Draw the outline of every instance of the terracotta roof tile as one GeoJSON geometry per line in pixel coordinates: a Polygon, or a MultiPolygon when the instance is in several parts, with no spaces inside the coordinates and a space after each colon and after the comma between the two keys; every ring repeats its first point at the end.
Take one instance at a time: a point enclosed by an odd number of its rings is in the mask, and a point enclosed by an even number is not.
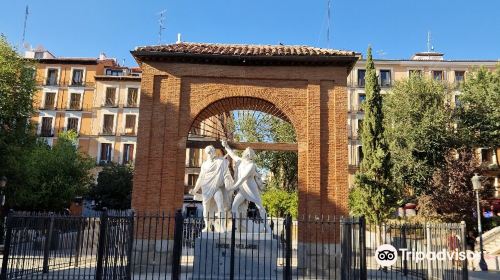
{"type": "Polygon", "coordinates": [[[331,49],[326,49],[307,46],[266,45],[248,45],[226,44],[193,43],[183,42],[178,44],[161,45],[137,47],[134,51],[141,52],[179,53],[192,54],[223,55],[236,56],[325,56],[355,56],[356,52],[331,49]]]}

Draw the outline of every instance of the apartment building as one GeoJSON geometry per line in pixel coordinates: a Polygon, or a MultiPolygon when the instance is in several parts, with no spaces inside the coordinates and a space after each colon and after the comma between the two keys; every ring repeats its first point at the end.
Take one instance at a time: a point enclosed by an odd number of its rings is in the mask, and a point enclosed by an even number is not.
{"type": "Polygon", "coordinates": [[[37,91],[34,98],[34,104],[36,111],[31,120],[37,124],[37,134],[44,139],[51,145],[56,141],[58,133],[72,129],[78,133],[78,148],[84,152],[89,152],[90,141],[93,136],[91,129],[93,117],[93,104],[95,88],[95,76],[102,74],[105,68],[116,65],[115,60],[107,58],[102,54],[97,58],[63,57],[57,57],[43,48],[39,48],[27,51],[24,58],[36,60],[36,77],[37,91]]]}
{"type": "Polygon", "coordinates": [[[93,101],[93,106],[91,132],[93,136],[90,142],[89,154],[96,159],[96,163],[101,164],[106,164],[112,162],[123,164],[132,163],[135,158],[140,98],[141,72],[139,68],[130,68],[124,67],[113,66],[109,67],[105,67],[103,73],[95,76],[95,95],[93,101]]]}
{"type": "MultiPolygon", "coordinates": [[[[415,74],[427,76],[437,80],[457,85],[467,77],[467,73],[477,67],[485,67],[493,71],[499,62],[496,60],[445,60],[444,54],[435,52],[424,52],[413,55],[410,59],[395,60],[389,59],[375,59],[374,61],[382,94],[387,94],[393,85],[395,81],[407,78],[411,75],[415,74]]],[[[351,186],[353,182],[353,176],[359,167],[359,164],[363,157],[362,153],[361,142],[358,132],[363,122],[364,113],[360,106],[366,98],[364,84],[366,60],[361,58],[357,63],[348,77],[348,138],[349,172],[350,176],[349,183],[351,186]]],[[[477,150],[478,156],[484,165],[499,164],[496,155],[500,152],[500,148],[494,151],[489,147],[484,147],[477,150]]],[[[460,92],[457,87],[452,93],[452,99],[456,103],[460,92]]],[[[495,180],[498,189],[498,177],[495,180]]],[[[495,174],[492,176],[499,176],[500,174],[495,174]]]]}

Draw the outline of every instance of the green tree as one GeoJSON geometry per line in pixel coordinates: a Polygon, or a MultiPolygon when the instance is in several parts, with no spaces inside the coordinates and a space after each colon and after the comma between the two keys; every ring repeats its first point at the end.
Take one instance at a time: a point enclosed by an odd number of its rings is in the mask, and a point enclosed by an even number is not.
{"type": "Polygon", "coordinates": [[[133,178],[133,167],[129,165],[120,165],[112,164],[104,167],[102,171],[98,173],[97,183],[92,188],[90,194],[90,198],[96,202],[96,208],[101,209],[106,206],[109,209],[130,209],[131,205],[131,198],[133,178]]]}
{"type": "Polygon", "coordinates": [[[298,213],[298,192],[290,192],[283,189],[268,186],[262,194],[262,198],[263,204],[267,211],[268,215],[276,217],[283,217],[288,214],[295,218],[297,217],[298,213]]]}
{"type": "Polygon", "coordinates": [[[379,224],[385,220],[390,216],[397,205],[397,201],[398,195],[391,183],[391,157],[385,137],[384,127],[383,123],[384,119],[384,114],[382,108],[382,98],[374,64],[372,57],[371,47],[369,47],[367,54],[365,85],[366,98],[363,108],[365,113],[361,133],[362,148],[364,157],[360,167],[360,171],[356,174],[354,185],[350,192],[349,199],[350,210],[352,214],[366,217],[367,221],[377,224],[379,224]]]}
{"type": "Polygon", "coordinates": [[[0,39],[0,176],[7,176],[9,181],[8,188],[21,179],[13,170],[7,159],[15,157],[26,149],[30,149],[36,143],[36,138],[29,123],[29,119],[33,112],[33,98],[36,89],[35,85],[34,74],[35,65],[19,56],[15,50],[10,46],[5,37],[1,34],[0,39]]]}
{"type": "MultiPolygon", "coordinates": [[[[257,114],[250,114],[235,119],[235,140],[245,142],[259,142],[290,143],[296,142],[296,135],[293,126],[289,123],[273,116],[265,114],[258,119],[257,114]]],[[[256,164],[262,170],[271,174],[268,184],[270,186],[280,188],[292,192],[297,191],[298,179],[298,156],[296,152],[276,151],[256,151],[256,164]]]]}
{"type": "Polygon", "coordinates": [[[483,67],[475,70],[470,74],[462,85],[461,90],[462,94],[458,98],[460,106],[457,107],[458,134],[462,137],[463,144],[470,147],[500,147],[500,65],[498,65],[495,71],[490,71],[483,67]]]}
{"type": "Polygon", "coordinates": [[[11,170],[22,180],[9,181],[9,187],[7,197],[8,206],[16,209],[41,211],[42,210],[60,211],[68,207],[73,199],[77,196],[81,196],[88,192],[89,187],[93,180],[90,170],[95,166],[94,161],[84,154],[79,152],[74,144],[77,136],[74,131],[58,134],[58,138],[52,148],[42,141],[38,141],[33,148],[25,150],[7,158],[7,164],[11,164],[11,170]]]}
{"type": "MultiPolygon", "coordinates": [[[[475,173],[482,173],[472,150],[468,148],[460,148],[453,152],[455,154],[447,156],[443,165],[436,170],[432,178],[433,188],[418,197],[418,215],[429,220],[439,220],[443,222],[455,222],[466,221],[467,225],[472,227],[478,221],[474,218],[475,210],[476,200],[472,185],[471,180],[475,173]]],[[[485,188],[485,193],[480,197],[491,197],[487,193],[492,186],[486,181],[482,183],[485,188]]]]}
{"type": "Polygon", "coordinates": [[[407,79],[397,81],[392,89],[384,100],[385,124],[393,165],[394,182],[406,191],[406,196],[417,196],[432,189],[433,184],[432,179],[434,173],[437,168],[443,165],[450,149],[457,145],[452,120],[452,110],[450,106],[450,96],[448,87],[441,82],[415,75],[407,79]]]}

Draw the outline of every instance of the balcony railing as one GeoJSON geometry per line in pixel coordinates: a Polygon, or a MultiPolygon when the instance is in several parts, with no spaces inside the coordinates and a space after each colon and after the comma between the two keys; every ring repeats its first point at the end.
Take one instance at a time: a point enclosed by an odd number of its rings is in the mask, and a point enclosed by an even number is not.
{"type": "Polygon", "coordinates": [[[117,107],[117,105],[115,101],[111,99],[106,99],[103,105],[103,107],[117,107]]]}
{"type": "Polygon", "coordinates": [[[52,128],[45,128],[43,126],[40,132],[40,136],[45,137],[53,137],[54,133],[53,135],[52,128]]]}
{"type": "Polygon", "coordinates": [[[138,107],[138,103],[136,102],[127,102],[126,105],[126,107],[138,107]]]}
{"type": "Polygon", "coordinates": [[[38,108],[41,110],[55,110],[56,108],[55,104],[46,104],[41,106],[38,108]]]}
{"type": "Polygon", "coordinates": [[[73,87],[84,87],[85,85],[86,84],[82,81],[77,81],[79,82],[72,81],[70,85],[68,86],[73,87]]]}
{"type": "Polygon", "coordinates": [[[125,128],[124,133],[122,134],[129,136],[134,136],[136,135],[136,131],[135,128],[125,128]]]}
{"type": "Polygon", "coordinates": [[[81,109],[81,104],[80,100],[71,100],[68,108],[70,110],[81,110],[82,108],[81,109]]]}
{"type": "Polygon", "coordinates": [[[59,85],[57,81],[50,80],[46,80],[44,84],[46,86],[57,86],[59,85]]]}
{"type": "Polygon", "coordinates": [[[101,133],[99,134],[102,135],[114,135],[115,133],[112,127],[103,127],[103,129],[101,133]]]}

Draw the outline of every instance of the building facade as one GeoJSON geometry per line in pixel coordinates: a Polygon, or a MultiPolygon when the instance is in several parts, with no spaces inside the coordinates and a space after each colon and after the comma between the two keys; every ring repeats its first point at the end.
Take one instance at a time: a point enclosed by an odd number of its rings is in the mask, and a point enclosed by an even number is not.
{"type": "Polygon", "coordinates": [[[95,76],[103,73],[105,67],[116,65],[115,61],[102,55],[98,58],[56,57],[46,50],[40,49],[26,52],[25,57],[36,61],[36,79],[37,91],[34,98],[34,106],[36,111],[32,118],[33,122],[37,124],[37,134],[51,146],[57,139],[57,135],[62,131],[75,130],[78,134],[78,146],[81,151],[89,153],[90,142],[93,137],[92,129],[95,86],[95,76]]]}
{"type": "MultiPolygon", "coordinates": [[[[494,70],[499,61],[493,60],[445,60],[443,53],[432,52],[416,53],[409,59],[398,60],[382,59],[375,59],[374,62],[382,94],[387,94],[395,82],[409,77],[414,74],[423,75],[453,85],[457,85],[456,89],[452,91],[452,98],[453,106],[456,106],[458,101],[457,97],[460,93],[458,84],[466,79],[467,73],[478,67],[485,67],[490,70],[494,70]]],[[[364,87],[366,62],[365,58],[358,61],[348,77],[348,129],[349,181],[349,185],[352,186],[355,174],[363,157],[359,130],[363,121],[364,113],[361,106],[366,97],[364,87]]],[[[493,150],[491,147],[479,147],[476,152],[482,164],[487,165],[498,164],[498,160],[496,155],[500,152],[500,149],[493,150]]],[[[497,177],[494,182],[498,190],[500,191],[497,177]]],[[[498,176],[494,173],[493,177],[498,176]]]]}
{"type": "Polygon", "coordinates": [[[136,68],[116,67],[106,67],[103,75],[95,75],[95,97],[93,101],[93,114],[91,130],[93,137],[90,143],[89,154],[95,158],[97,164],[106,164],[112,162],[123,164],[133,163],[135,158],[140,98],[140,90],[141,74],[140,70],[136,68]]]}

